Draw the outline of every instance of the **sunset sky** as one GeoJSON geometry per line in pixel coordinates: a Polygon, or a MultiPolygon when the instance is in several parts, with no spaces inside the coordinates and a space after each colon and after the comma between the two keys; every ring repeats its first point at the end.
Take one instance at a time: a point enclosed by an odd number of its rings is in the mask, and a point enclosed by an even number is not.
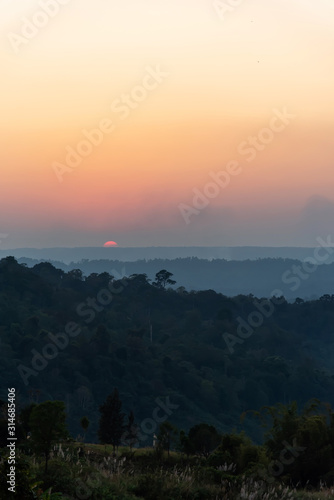
{"type": "Polygon", "coordinates": [[[115,241],[120,246],[212,246],[217,245],[316,246],[316,238],[334,234],[334,0],[248,0],[238,2],[205,0],[13,0],[0,0],[0,53],[1,59],[0,106],[1,150],[0,248],[71,246],[102,246],[107,241],[115,241]],[[225,183],[213,184],[213,172],[225,178],[225,183]]]}

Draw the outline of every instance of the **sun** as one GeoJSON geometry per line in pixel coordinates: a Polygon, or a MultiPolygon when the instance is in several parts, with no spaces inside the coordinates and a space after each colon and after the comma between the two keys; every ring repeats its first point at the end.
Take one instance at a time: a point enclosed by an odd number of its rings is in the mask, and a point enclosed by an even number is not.
{"type": "Polygon", "coordinates": [[[119,245],[114,241],[106,241],[108,242],[104,243],[103,247],[116,247],[119,245]]]}

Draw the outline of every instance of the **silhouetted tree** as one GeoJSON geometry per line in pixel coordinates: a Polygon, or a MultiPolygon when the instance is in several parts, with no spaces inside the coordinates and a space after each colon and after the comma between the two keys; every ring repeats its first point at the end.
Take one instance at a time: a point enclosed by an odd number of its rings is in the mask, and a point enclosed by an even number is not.
{"type": "Polygon", "coordinates": [[[89,419],[85,416],[83,416],[80,420],[80,424],[84,432],[83,440],[85,440],[86,434],[86,432],[88,428],[90,423],[89,419]]]}
{"type": "Polygon", "coordinates": [[[169,279],[174,275],[166,270],[162,270],[155,274],[155,282],[153,282],[153,285],[159,288],[164,289],[165,289],[167,284],[172,285],[173,285],[177,282],[175,280],[169,279]]]}
{"type": "Polygon", "coordinates": [[[122,436],[125,429],[124,422],[125,414],[121,412],[122,404],[119,398],[118,390],[115,388],[112,394],[108,396],[105,402],[101,405],[99,410],[101,414],[98,432],[98,436],[101,443],[106,444],[112,444],[114,453],[115,453],[115,449],[120,445],[122,436]]]}
{"type": "Polygon", "coordinates": [[[167,421],[166,421],[160,424],[159,431],[157,438],[158,444],[162,449],[167,451],[168,456],[169,456],[170,450],[172,444],[175,440],[178,435],[178,431],[177,428],[167,421]]]}
{"type": "MultiPolygon", "coordinates": [[[[286,405],[280,404],[270,407],[263,407],[260,413],[254,412],[264,419],[269,428],[265,445],[269,458],[274,461],[283,463],[284,472],[289,475],[293,483],[309,484],[317,484],[319,477],[323,476],[330,471],[334,464],[332,450],[331,428],[328,424],[328,419],[326,415],[320,414],[320,402],[316,399],[310,401],[299,413],[296,401],[286,405]]],[[[332,410],[327,408],[330,419],[333,414],[332,410]]]]}
{"type": "Polygon", "coordinates": [[[43,454],[45,457],[45,473],[47,472],[48,462],[52,446],[60,441],[69,437],[66,425],[65,403],[61,401],[47,401],[35,406],[32,410],[30,419],[31,437],[33,446],[37,454],[43,454]]]}
{"type": "Polygon", "coordinates": [[[30,420],[33,409],[38,405],[36,403],[32,403],[27,406],[23,408],[19,414],[19,422],[21,423],[25,436],[26,439],[28,435],[28,434],[31,430],[30,420]]]}
{"type": "Polygon", "coordinates": [[[182,453],[186,454],[188,456],[187,457],[193,453],[193,448],[191,445],[191,443],[189,437],[185,432],[186,431],[181,430],[180,432],[178,446],[177,444],[177,449],[182,453]]]}
{"type": "Polygon", "coordinates": [[[207,457],[217,448],[221,441],[221,437],[215,427],[205,423],[201,423],[191,428],[188,435],[190,443],[193,453],[207,457]]]}

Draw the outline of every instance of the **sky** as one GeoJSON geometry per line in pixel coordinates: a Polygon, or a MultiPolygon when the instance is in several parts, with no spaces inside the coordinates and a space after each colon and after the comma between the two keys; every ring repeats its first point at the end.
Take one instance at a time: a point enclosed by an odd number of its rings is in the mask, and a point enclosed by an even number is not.
{"type": "Polygon", "coordinates": [[[317,246],[316,237],[326,237],[334,232],[334,167],[333,163],[334,87],[334,0],[169,0],[37,0],[0,0],[0,127],[1,149],[0,248],[75,246],[101,246],[108,241],[115,241],[120,246],[317,246]]]}

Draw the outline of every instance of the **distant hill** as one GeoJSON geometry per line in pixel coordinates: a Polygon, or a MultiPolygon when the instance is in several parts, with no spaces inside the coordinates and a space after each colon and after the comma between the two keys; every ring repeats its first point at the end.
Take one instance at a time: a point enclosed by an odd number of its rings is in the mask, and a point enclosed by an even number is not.
{"type": "MultiPolygon", "coordinates": [[[[41,260],[48,260],[59,261],[65,263],[78,262],[84,259],[92,260],[107,259],[123,261],[129,261],[156,259],[170,259],[194,257],[210,260],[215,259],[238,260],[253,260],[267,258],[272,258],[295,259],[302,260],[313,255],[315,248],[297,247],[258,247],[254,246],[234,247],[207,247],[199,246],[197,247],[122,247],[103,248],[99,247],[47,248],[40,249],[30,248],[24,248],[4,250],[0,250],[0,258],[8,256],[13,256],[17,259],[23,257],[41,260]]],[[[334,251],[327,261],[327,263],[334,262],[334,251]]]]}
{"type": "MultiPolygon", "coordinates": [[[[305,299],[316,299],[327,293],[334,293],[334,263],[326,265],[319,265],[314,271],[300,260],[273,258],[240,261],[236,260],[231,261],[219,259],[210,260],[194,258],[163,259],[128,261],[102,259],[98,260],[83,260],[66,264],[59,261],[50,260],[53,265],[67,272],[79,268],[87,276],[92,273],[100,273],[107,272],[117,278],[127,275],[146,273],[149,279],[154,280],[155,274],[162,269],[172,272],[177,283],[173,288],[183,286],[188,290],[204,290],[211,289],[229,296],[236,296],[240,294],[252,294],[259,297],[271,296],[273,291],[280,290],[287,300],[293,300],[299,297],[305,299]]],[[[27,258],[21,258],[17,260],[31,267],[41,261],[27,258]]]]}

